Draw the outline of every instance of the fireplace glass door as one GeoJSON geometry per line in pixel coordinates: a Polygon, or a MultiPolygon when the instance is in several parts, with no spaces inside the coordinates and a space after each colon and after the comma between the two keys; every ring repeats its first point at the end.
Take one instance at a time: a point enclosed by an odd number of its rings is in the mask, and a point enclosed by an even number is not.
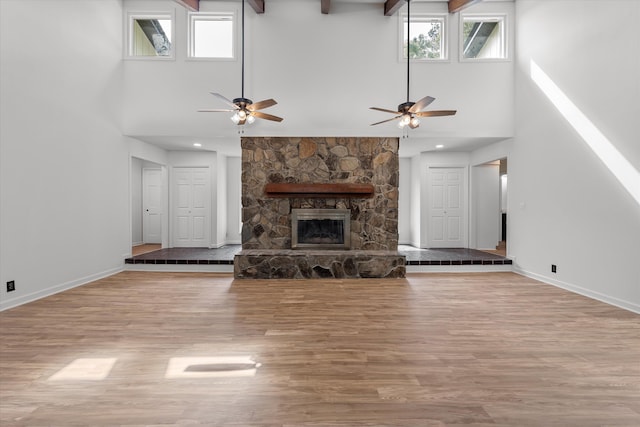
{"type": "Polygon", "coordinates": [[[292,249],[350,249],[350,214],[349,210],[343,209],[292,209],[292,249]]]}

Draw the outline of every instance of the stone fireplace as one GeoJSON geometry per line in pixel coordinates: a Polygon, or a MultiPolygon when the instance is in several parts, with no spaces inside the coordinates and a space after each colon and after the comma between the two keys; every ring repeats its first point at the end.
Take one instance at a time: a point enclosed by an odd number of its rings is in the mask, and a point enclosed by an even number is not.
{"type": "Polygon", "coordinates": [[[397,253],[398,231],[398,138],[334,138],[242,137],[242,250],[234,260],[235,278],[244,278],[405,277],[404,257],[397,253]]]}

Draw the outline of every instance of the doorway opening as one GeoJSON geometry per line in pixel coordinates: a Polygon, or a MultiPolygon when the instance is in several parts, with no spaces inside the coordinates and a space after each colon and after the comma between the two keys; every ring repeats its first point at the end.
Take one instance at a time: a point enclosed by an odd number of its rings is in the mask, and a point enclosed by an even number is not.
{"type": "Polygon", "coordinates": [[[165,213],[166,209],[166,169],[163,165],[135,157],[131,157],[131,179],[130,183],[131,189],[131,237],[132,255],[138,255],[166,247],[165,213]]]}
{"type": "Polygon", "coordinates": [[[507,172],[508,166],[507,157],[475,166],[474,167],[474,183],[473,206],[475,226],[473,245],[476,249],[503,256],[507,254],[507,181],[507,172]]]}

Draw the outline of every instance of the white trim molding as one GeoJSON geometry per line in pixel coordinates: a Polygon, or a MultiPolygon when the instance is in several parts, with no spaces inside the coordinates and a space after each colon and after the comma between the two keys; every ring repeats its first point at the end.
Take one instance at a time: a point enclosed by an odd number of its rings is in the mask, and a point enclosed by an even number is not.
{"type": "Polygon", "coordinates": [[[0,312],[9,309],[40,299],[68,290],[90,283],[95,281],[118,273],[123,271],[123,267],[121,266],[115,268],[87,276],[64,283],[52,286],[38,291],[0,302],[0,312]]]}
{"type": "Polygon", "coordinates": [[[635,313],[640,314],[640,305],[611,296],[587,289],[577,285],[550,278],[539,274],[524,270],[514,265],[513,271],[516,273],[535,280],[584,296],[598,301],[624,309],[635,313]]]}

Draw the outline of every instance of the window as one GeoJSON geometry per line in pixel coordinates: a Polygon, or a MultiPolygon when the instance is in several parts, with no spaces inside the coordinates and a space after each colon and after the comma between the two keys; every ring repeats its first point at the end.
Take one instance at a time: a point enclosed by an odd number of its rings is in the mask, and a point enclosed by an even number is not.
{"type": "Polygon", "coordinates": [[[469,15],[461,15],[461,60],[496,60],[507,59],[506,36],[506,16],[469,15]]]}
{"type": "Polygon", "coordinates": [[[139,15],[129,15],[128,35],[127,39],[128,43],[127,57],[132,58],[162,58],[169,59],[173,58],[172,30],[173,26],[173,17],[169,14],[159,14],[139,15]]]}
{"type": "MultiPolygon", "coordinates": [[[[444,60],[448,59],[446,39],[446,15],[416,15],[412,14],[411,18],[409,52],[411,59],[422,60],[444,60]]],[[[408,30],[407,19],[406,15],[402,17],[402,39],[401,59],[407,59],[407,32],[408,30]]]]}
{"type": "Polygon", "coordinates": [[[218,13],[214,14],[206,13],[191,13],[189,20],[189,58],[207,58],[230,59],[234,59],[234,16],[230,13],[218,13]]]}

